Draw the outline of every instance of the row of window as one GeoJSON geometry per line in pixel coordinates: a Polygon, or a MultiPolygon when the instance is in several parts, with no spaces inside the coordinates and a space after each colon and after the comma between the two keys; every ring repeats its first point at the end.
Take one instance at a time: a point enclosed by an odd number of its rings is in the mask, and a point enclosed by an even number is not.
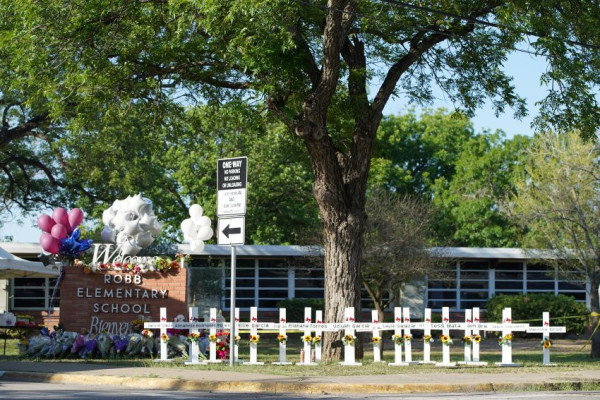
{"type": "MultiPolygon", "coordinates": [[[[457,262],[439,274],[426,280],[425,300],[428,308],[439,309],[444,306],[459,309],[476,307],[485,308],[485,302],[495,294],[510,294],[540,292],[570,295],[579,301],[586,302],[586,281],[581,275],[575,272],[559,277],[557,271],[540,265],[529,265],[524,262],[494,262],[484,261],[457,262]]],[[[236,265],[236,306],[244,309],[254,306],[264,310],[276,309],[279,301],[291,298],[323,299],[324,295],[324,274],[323,269],[296,259],[238,259],[236,265]]],[[[209,294],[220,299],[222,309],[228,310],[230,306],[230,269],[228,260],[216,261],[194,260],[190,270],[191,301],[196,304],[198,298],[209,294]]],[[[12,310],[33,309],[49,309],[51,301],[54,307],[58,307],[60,294],[55,288],[56,278],[15,278],[11,286],[10,305],[12,310]]],[[[372,300],[363,292],[362,305],[364,309],[373,309],[372,300]]]]}

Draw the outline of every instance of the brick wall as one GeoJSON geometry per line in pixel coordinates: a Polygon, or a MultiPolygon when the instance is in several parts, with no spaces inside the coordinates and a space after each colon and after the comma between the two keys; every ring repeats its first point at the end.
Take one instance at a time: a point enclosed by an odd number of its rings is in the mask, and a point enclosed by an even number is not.
{"type": "Polygon", "coordinates": [[[66,330],[80,332],[84,328],[94,333],[104,329],[112,334],[126,334],[129,330],[129,323],[141,315],[154,321],[159,321],[160,307],[166,307],[169,321],[180,313],[187,317],[187,287],[188,271],[184,269],[166,273],[147,273],[141,276],[115,271],[84,273],[83,268],[67,267],[60,287],[60,319],[66,330]]]}

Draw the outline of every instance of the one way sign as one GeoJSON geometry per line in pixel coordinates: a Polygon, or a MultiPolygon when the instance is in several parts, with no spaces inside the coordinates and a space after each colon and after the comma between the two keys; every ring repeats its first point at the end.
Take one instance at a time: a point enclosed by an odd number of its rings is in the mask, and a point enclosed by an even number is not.
{"type": "Polygon", "coordinates": [[[218,223],[218,245],[243,245],[245,240],[245,216],[238,216],[237,217],[225,218],[219,218],[218,223]]]}

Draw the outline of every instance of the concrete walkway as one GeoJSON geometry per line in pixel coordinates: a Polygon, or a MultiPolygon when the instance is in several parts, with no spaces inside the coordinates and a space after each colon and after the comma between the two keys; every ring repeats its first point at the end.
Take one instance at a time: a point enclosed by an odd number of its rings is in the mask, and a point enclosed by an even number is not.
{"type": "Polygon", "coordinates": [[[385,375],[293,377],[231,371],[221,371],[178,368],[122,367],[103,364],[92,364],[68,362],[50,362],[4,361],[0,360],[0,380],[12,380],[63,383],[75,383],[89,385],[110,385],[134,388],[220,392],[257,393],[277,394],[286,393],[304,394],[385,393],[476,392],[487,392],[511,390],[521,390],[536,386],[541,390],[554,390],[565,383],[571,384],[573,389],[578,389],[584,382],[600,382],[600,370],[560,370],[549,367],[538,373],[522,372],[518,367],[497,373],[447,372],[442,370],[424,373],[402,373],[385,375]]]}

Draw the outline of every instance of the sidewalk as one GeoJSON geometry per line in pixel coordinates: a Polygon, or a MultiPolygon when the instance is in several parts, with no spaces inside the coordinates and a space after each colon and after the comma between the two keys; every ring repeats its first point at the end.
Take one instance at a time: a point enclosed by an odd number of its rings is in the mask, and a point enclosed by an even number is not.
{"type": "Polygon", "coordinates": [[[73,383],[89,385],[109,385],[148,389],[277,394],[286,393],[307,394],[380,393],[482,392],[531,389],[532,385],[543,390],[554,390],[564,383],[570,383],[574,389],[586,382],[599,382],[600,377],[597,370],[583,370],[559,371],[550,367],[539,373],[525,373],[516,368],[496,373],[474,373],[470,372],[448,373],[443,369],[429,373],[403,373],[400,369],[398,374],[385,375],[293,377],[231,371],[196,370],[181,368],[122,367],[101,364],[46,362],[10,361],[0,360],[0,380],[12,380],[61,383],[73,383]]]}

